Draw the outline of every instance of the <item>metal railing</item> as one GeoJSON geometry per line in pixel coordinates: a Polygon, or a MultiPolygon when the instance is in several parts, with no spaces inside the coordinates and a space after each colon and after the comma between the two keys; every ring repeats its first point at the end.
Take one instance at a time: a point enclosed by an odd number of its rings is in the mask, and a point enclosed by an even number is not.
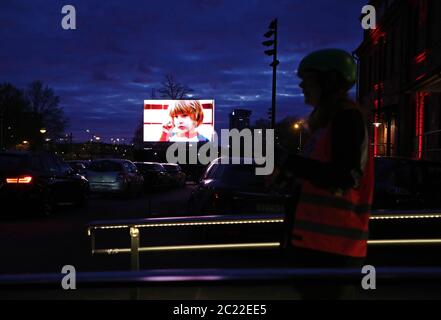
{"type": "MultiPolygon", "coordinates": [[[[91,251],[92,255],[99,254],[109,254],[130,253],[131,257],[131,270],[135,271],[139,270],[139,253],[144,252],[220,250],[247,249],[272,249],[280,247],[280,242],[260,242],[238,243],[225,242],[218,244],[176,245],[162,246],[161,245],[140,247],[140,229],[164,228],[198,226],[244,225],[263,224],[282,224],[284,221],[284,215],[260,215],[234,216],[201,216],[158,218],[139,219],[110,221],[99,221],[91,222],[88,226],[87,231],[91,241],[91,251]],[[114,248],[96,249],[95,231],[100,230],[114,230],[116,229],[128,230],[131,242],[130,248],[114,248]]],[[[386,220],[425,219],[441,219],[441,211],[429,210],[422,210],[418,211],[374,211],[369,219],[373,220],[386,220]]],[[[367,241],[369,246],[436,245],[441,245],[441,238],[429,239],[372,239],[367,241]]]]}

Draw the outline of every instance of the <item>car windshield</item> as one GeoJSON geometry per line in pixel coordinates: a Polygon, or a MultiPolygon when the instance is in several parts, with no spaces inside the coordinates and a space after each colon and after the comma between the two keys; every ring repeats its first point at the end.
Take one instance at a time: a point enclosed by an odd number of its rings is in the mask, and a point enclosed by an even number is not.
{"type": "Polygon", "coordinates": [[[122,171],[122,167],[121,163],[116,162],[112,161],[97,161],[91,163],[88,169],[91,171],[102,172],[111,172],[122,171]]]}
{"type": "Polygon", "coordinates": [[[161,171],[162,169],[162,167],[160,165],[152,163],[136,163],[136,165],[140,170],[145,171],[161,171]]]}

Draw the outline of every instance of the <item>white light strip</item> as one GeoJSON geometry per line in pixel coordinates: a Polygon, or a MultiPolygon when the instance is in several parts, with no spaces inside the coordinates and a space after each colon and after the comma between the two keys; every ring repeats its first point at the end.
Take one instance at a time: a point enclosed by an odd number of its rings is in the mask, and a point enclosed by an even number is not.
{"type": "Polygon", "coordinates": [[[166,223],[155,223],[149,224],[131,225],[133,226],[125,225],[103,226],[91,226],[90,229],[117,229],[134,227],[137,228],[164,227],[187,226],[193,226],[216,225],[226,225],[249,224],[255,224],[278,223],[283,223],[285,219],[281,219],[272,219],[250,220],[236,220],[224,221],[202,222],[188,222],[166,223]]]}
{"type": "Polygon", "coordinates": [[[403,215],[374,215],[370,217],[370,220],[380,220],[399,219],[439,219],[441,218],[441,214],[435,213],[437,214],[423,214],[403,215]]]}
{"type": "MultiPolygon", "coordinates": [[[[253,249],[272,248],[276,248],[280,247],[280,242],[265,242],[263,243],[251,243],[229,244],[218,244],[196,245],[188,245],[166,246],[142,247],[138,248],[139,252],[166,251],[174,251],[197,250],[211,250],[234,249],[253,249]]],[[[112,248],[110,249],[97,249],[93,250],[92,254],[111,254],[126,253],[130,253],[131,249],[129,248],[112,248]]]]}
{"type": "MultiPolygon", "coordinates": [[[[197,226],[220,225],[229,225],[252,224],[282,223],[283,223],[285,219],[279,218],[272,219],[248,220],[228,220],[224,221],[198,222],[187,222],[165,223],[156,223],[133,225],[124,225],[102,226],[90,226],[88,234],[89,236],[91,230],[102,229],[100,230],[111,229],[121,229],[133,227],[138,228],[172,227],[181,226],[197,226]]],[[[435,213],[431,214],[420,214],[398,215],[374,215],[370,217],[370,220],[393,220],[416,219],[441,219],[441,213],[435,213]]]]}
{"type": "Polygon", "coordinates": [[[441,239],[393,239],[391,240],[368,240],[368,245],[397,245],[416,244],[414,245],[421,244],[441,244],[441,239]]]}
{"type": "MultiPolygon", "coordinates": [[[[153,251],[162,252],[167,251],[210,250],[235,249],[252,249],[275,248],[281,247],[279,242],[264,242],[262,243],[252,243],[230,244],[218,244],[196,245],[187,245],[165,246],[143,247],[138,248],[139,252],[155,252],[153,251]]],[[[441,239],[391,239],[389,240],[368,240],[368,246],[394,245],[412,245],[435,244],[441,244],[441,239]]],[[[132,249],[128,248],[113,248],[109,249],[96,249],[92,251],[92,254],[107,254],[130,253],[132,249]]]]}

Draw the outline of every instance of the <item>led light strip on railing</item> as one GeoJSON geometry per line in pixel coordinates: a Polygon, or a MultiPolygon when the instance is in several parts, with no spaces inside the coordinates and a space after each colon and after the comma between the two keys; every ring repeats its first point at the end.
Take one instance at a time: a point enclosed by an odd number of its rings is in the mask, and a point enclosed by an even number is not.
{"type": "Polygon", "coordinates": [[[441,244],[441,239],[389,239],[385,240],[368,240],[368,245],[372,246],[391,245],[419,245],[428,244],[430,245],[441,244]]]}
{"type": "MultiPolygon", "coordinates": [[[[271,219],[260,219],[252,220],[254,219],[234,220],[217,221],[185,222],[155,222],[144,224],[138,224],[130,225],[126,224],[118,225],[112,225],[90,226],[88,229],[89,236],[92,229],[121,229],[134,227],[137,228],[149,228],[166,227],[189,226],[198,226],[221,225],[229,225],[252,224],[282,223],[284,222],[284,218],[273,218],[271,219]]],[[[369,220],[396,220],[419,219],[441,219],[441,213],[425,213],[423,214],[391,214],[393,215],[384,214],[372,215],[369,220]]]]}
{"type": "MultiPolygon", "coordinates": [[[[181,251],[213,250],[236,249],[253,249],[276,248],[280,247],[280,242],[262,242],[260,243],[250,243],[228,244],[217,244],[195,245],[185,245],[163,246],[141,247],[137,250],[140,252],[150,252],[181,251]]],[[[387,240],[368,240],[368,246],[404,245],[441,245],[441,239],[389,239],[387,240]]],[[[108,254],[131,253],[131,248],[109,248],[107,249],[94,249],[91,254],[108,254]]]]}
{"type": "MultiPolygon", "coordinates": [[[[263,242],[261,243],[249,243],[217,244],[195,245],[185,245],[163,246],[141,247],[137,250],[140,252],[151,252],[158,251],[156,252],[173,251],[186,251],[209,250],[238,249],[252,249],[275,248],[280,247],[280,242],[263,242]]],[[[94,249],[92,254],[109,254],[128,253],[132,252],[130,248],[110,248],[108,249],[94,249]]]]}
{"type": "Polygon", "coordinates": [[[88,228],[90,229],[117,229],[134,227],[135,228],[165,227],[186,226],[193,226],[216,225],[226,225],[249,224],[255,224],[278,223],[283,223],[285,219],[279,218],[271,219],[247,220],[237,220],[215,221],[187,222],[165,223],[156,223],[132,225],[124,225],[102,226],[94,226],[88,228]]]}
{"type": "Polygon", "coordinates": [[[378,215],[372,215],[369,220],[391,220],[412,219],[441,219],[441,213],[429,213],[427,214],[412,214],[392,215],[388,215],[384,214],[378,215]]]}

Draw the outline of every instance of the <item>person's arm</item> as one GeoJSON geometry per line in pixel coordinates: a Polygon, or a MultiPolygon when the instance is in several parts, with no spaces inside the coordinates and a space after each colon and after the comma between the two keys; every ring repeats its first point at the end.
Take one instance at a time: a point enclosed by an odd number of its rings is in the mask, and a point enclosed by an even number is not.
{"type": "Polygon", "coordinates": [[[285,165],[282,167],[282,171],[290,172],[297,177],[307,180],[320,187],[345,190],[355,186],[358,182],[357,180],[361,175],[361,170],[360,166],[362,154],[363,143],[366,135],[363,117],[358,109],[349,109],[339,112],[336,116],[332,124],[332,161],[328,162],[306,158],[298,155],[291,155],[284,161],[285,165]]]}

